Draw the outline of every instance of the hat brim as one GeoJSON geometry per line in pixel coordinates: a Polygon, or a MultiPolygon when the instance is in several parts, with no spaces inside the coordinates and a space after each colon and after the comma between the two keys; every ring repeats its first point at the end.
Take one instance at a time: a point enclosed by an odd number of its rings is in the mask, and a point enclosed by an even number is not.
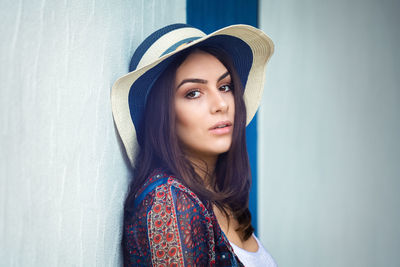
{"type": "MultiPolygon", "coordinates": [[[[136,132],[129,101],[132,96],[132,85],[141,77],[147,74],[152,77],[151,70],[162,67],[162,63],[166,64],[169,59],[178,53],[191,47],[214,40],[223,36],[232,37],[242,41],[251,50],[251,57],[250,64],[246,67],[241,66],[246,75],[241,79],[244,87],[244,101],[246,105],[247,115],[247,124],[252,120],[257,110],[261,100],[264,86],[266,65],[274,50],[274,46],[272,41],[265,33],[258,29],[248,25],[232,25],[209,34],[180,47],[173,51],[160,57],[155,61],[139,68],[119,78],[112,87],[111,96],[112,108],[114,120],[130,161],[133,166],[138,147],[136,132]]],[[[238,56],[249,57],[240,53],[241,49],[237,49],[238,53],[234,59],[238,60],[238,56]]],[[[237,64],[244,64],[244,59],[241,63],[240,58],[237,64]]],[[[136,103],[144,106],[146,103],[136,103]]]]}

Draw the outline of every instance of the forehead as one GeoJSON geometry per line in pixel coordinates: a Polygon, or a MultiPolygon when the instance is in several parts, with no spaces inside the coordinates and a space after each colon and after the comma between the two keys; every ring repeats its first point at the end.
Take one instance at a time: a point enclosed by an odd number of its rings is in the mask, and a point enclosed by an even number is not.
{"type": "Polygon", "coordinates": [[[176,80],[187,78],[207,78],[207,77],[211,78],[214,76],[219,76],[227,71],[226,67],[214,56],[206,52],[197,50],[188,55],[187,57],[177,69],[176,74],[176,80]]]}

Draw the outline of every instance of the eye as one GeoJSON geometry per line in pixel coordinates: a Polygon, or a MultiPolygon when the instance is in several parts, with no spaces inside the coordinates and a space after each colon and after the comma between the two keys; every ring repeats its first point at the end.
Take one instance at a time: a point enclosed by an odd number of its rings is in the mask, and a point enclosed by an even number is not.
{"type": "Polygon", "coordinates": [[[186,98],[193,99],[198,98],[200,96],[200,92],[197,90],[191,90],[193,91],[189,91],[185,96],[186,98]]]}
{"type": "Polygon", "coordinates": [[[220,91],[227,92],[232,91],[232,85],[230,84],[225,84],[220,87],[219,88],[220,91]]]}

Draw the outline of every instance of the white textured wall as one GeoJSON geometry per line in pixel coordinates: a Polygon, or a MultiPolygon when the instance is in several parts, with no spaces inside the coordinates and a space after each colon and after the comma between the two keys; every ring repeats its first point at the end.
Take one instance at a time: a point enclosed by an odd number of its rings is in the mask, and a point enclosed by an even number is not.
{"type": "Polygon", "coordinates": [[[399,266],[400,232],[400,54],[400,1],[360,0],[351,1],[343,0],[330,1],[312,0],[303,1],[293,0],[282,1],[262,0],[260,7],[260,27],[272,36],[276,46],[276,53],[272,58],[267,77],[267,84],[259,119],[259,165],[259,231],[262,239],[280,266],[292,267],[354,267],[399,266]]]}
{"type": "Polygon", "coordinates": [[[112,119],[110,103],[110,87],[117,77],[126,73],[131,54],[143,38],[156,29],[166,24],[186,21],[184,0],[143,1],[113,0],[17,1],[1,0],[0,5],[1,62],[0,67],[0,219],[0,266],[117,266],[121,263],[120,248],[122,206],[129,176],[128,170],[122,157],[112,119]]]}

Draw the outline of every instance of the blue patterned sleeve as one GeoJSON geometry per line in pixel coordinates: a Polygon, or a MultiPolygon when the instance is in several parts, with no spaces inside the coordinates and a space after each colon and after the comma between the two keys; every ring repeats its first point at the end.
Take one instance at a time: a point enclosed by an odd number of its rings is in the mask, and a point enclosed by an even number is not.
{"type": "Polygon", "coordinates": [[[157,186],[150,192],[148,192],[141,202],[136,208],[133,215],[125,221],[124,234],[124,258],[125,266],[214,266],[216,257],[215,250],[215,235],[210,214],[206,208],[196,195],[175,180],[169,179],[167,182],[157,186]]]}

